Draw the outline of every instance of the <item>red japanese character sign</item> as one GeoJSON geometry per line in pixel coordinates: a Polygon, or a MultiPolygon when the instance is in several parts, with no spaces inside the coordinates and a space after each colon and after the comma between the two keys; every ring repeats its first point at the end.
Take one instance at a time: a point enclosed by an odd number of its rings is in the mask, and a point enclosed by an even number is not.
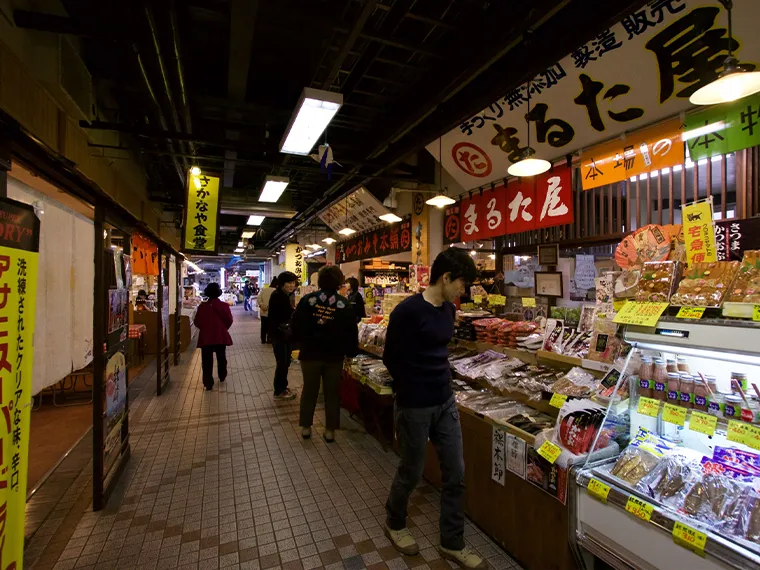
{"type": "Polygon", "coordinates": [[[452,157],[456,165],[466,173],[472,176],[480,178],[488,177],[492,171],[492,163],[490,158],[480,147],[468,142],[462,142],[455,145],[452,149],[452,157]]]}
{"type": "Polygon", "coordinates": [[[506,234],[512,234],[535,229],[536,225],[536,221],[535,180],[531,179],[518,179],[510,182],[507,186],[505,196],[506,210],[506,234]]]}
{"type": "Polygon", "coordinates": [[[574,219],[572,187],[572,180],[570,168],[564,167],[554,168],[550,171],[536,177],[536,202],[535,211],[537,215],[536,228],[544,228],[573,223],[574,219]]]}
{"type": "Polygon", "coordinates": [[[443,240],[444,244],[449,244],[461,241],[460,208],[459,203],[445,208],[444,217],[444,225],[443,240]]]}
{"type": "Polygon", "coordinates": [[[481,207],[483,215],[483,232],[480,239],[492,238],[506,234],[507,213],[506,212],[506,191],[503,185],[492,189],[484,190],[481,199],[481,207]]]}
{"type": "Polygon", "coordinates": [[[485,200],[480,194],[476,193],[469,197],[464,199],[461,204],[460,213],[461,241],[476,241],[482,239],[487,233],[485,200]]]}
{"type": "Polygon", "coordinates": [[[407,251],[411,251],[412,241],[411,220],[407,217],[403,221],[368,232],[339,243],[336,248],[336,264],[338,264],[373,257],[383,256],[407,251]]]}

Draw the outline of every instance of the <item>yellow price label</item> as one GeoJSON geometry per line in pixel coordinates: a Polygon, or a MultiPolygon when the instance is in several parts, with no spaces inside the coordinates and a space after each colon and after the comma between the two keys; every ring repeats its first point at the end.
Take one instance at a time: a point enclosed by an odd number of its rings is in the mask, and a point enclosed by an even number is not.
{"type": "Polygon", "coordinates": [[[561,408],[567,400],[568,396],[563,394],[553,393],[553,394],[550,400],[550,405],[556,408],[561,408]]]}
{"type": "Polygon", "coordinates": [[[641,397],[640,396],[637,410],[640,414],[656,418],[658,415],[660,407],[660,401],[651,398],[641,397]]]}
{"type": "Polygon", "coordinates": [[[704,548],[706,544],[707,535],[691,527],[680,522],[675,522],[672,534],[675,543],[692,551],[704,557],[704,548]]]}
{"type": "Polygon", "coordinates": [[[525,307],[536,307],[536,299],[534,298],[522,298],[522,306],[525,307]]]}
{"type": "Polygon", "coordinates": [[[728,425],[727,439],[731,441],[744,444],[755,449],[760,450],[760,426],[755,426],[741,421],[731,420],[728,425]]]}
{"type": "Polygon", "coordinates": [[[760,321],[760,304],[755,304],[753,308],[753,321],[760,321]]]}
{"type": "Polygon", "coordinates": [[[705,311],[705,307],[681,307],[678,312],[676,316],[677,318],[688,319],[701,319],[705,311]]]}
{"type": "Polygon", "coordinates": [[[680,426],[684,426],[687,413],[687,409],[667,403],[665,403],[663,409],[663,416],[662,414],[663,421],[680,426]]]}
{"type": "Polygon", "coordinates": [[[626,511],[643,520],[650,521],[655,508],[650,504],[634,496],[630,496],[626,505],[626,511]]]}
{"type": "Polygon", "coordinates": [[[607,485],[596,479],[591,478],[589,482],[587,489],[588,494],[606,504],[611,488],[607,485]]]}
{"type": "Polygon", "coordinates": [[[627,302],[627,300],[625,299],[622,299],[618,300],[614,300],[613,303],[613,307],[615,312],[619,312],[624,306],[627,302]]]}
{"type": "Polygon", "coordinates": [[[690,430],[712,436],[715,432],[717,425],[718,417],[694,411],[691,416],[689,426],[690,430]]]}
{"type": "Polygon", "coordinates": [[[555,444],[547,440],[537,449],[537,453],[540,455],[552,464],[558,459],[562,452],[561,448],[555,444]]]}
{"type": "Polygon", "coordinates": [[[656,325],[663,312],[669,307],[669,303],[665,302],[639,302],[629,301],[622,307],[613,320],[614,323],[653,327],[656,325]]]}
{"type": "Polygon", "coordinates": [[[472,303],[465,303],[461,305],[461,309],[464,311],[473,309],[474,308],[474,304],[472,303]]]}
{"type": "Polygon", "coordinates": [[[475,304],[479,304],[482,303],[482,295],[473,295],[472,299],[475,304]]]}
{"type": "Polygon", "coordinates": [[[489,295],[488,300],[489,304],[493,306],[502,306],[506,305],[506,297],[502,295],[489,295]]]}

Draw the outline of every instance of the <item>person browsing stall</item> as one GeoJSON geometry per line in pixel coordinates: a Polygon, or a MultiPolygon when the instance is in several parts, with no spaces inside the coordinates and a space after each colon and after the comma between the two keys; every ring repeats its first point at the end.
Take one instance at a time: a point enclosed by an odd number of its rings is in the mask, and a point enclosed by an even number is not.
{"type": "Polygon", "coordinates": [[[226,347],[234,344],[228,331],[234,322],[229,305],[219,299],[222,293],[220,286],[216,283],[210,283],[205,289],[204,294],[207,299],[198,307],[194,321],[195,326],[199,329],[198,347],[201,348],[203,383],[206,390],[212,390],[214,384],[213,371],[213,358],[216,353],[219,382],[225,382],[227,375],[226,347]]]}
{"type": "Polygon", "coordinates": [[[359,282],[355,277],[351,277],[346,280],[348,287],[347,296],[355,315],[358,324],[366,316],[365,301],[360,292],[359,291],[359,282]]]}
{"type": "Polygon", "coordinates": [[[340,426],[340,407],[339,390],[344,358],[356,356],[358,352],[358,331],[356,319],[349,300],[337,293],[343,282],[343,274],[337,266],[327,266],[320,269],[318,276],[318,291],[307,295],[299,302],[293,317],[293,340],[300,345],[300,359],[304,384],[300,404],[300,423],[303,439],[309,439],[321,381],[324,389],[325,409],[325,430],[323,436],[328,443],[334,442],[334,433],[340,426]]]}
{"type": "Polygon", "coordinates": [[[288,388],[288,370],[291,358],[290,340],[290,321],[294,310],[291,299],[298,284],[298,278],[294,273],[286,271],[277,276],[277,286],[269,298],[268,332],[272,340],[273,350],[276,361],[276,367],[274,379],[274,400],[293,400],[297,395],[288,388]]]}
{"type": "Polygon", "coordinates": [[[465,292],[465,286],[476,278],[476,269],[471,256],[461,249],[448,248],[436,257],[431,270],[430,286],[426,290],[403,301],[392,312],[387,329],[383,360],[393,380],[396,429],[400,451],[400,462],[387,499],[384,532],[397,550],[407,555],[417,555],[419,546],[406,526],[408,500],[423,474],[428,437],[436,449],[442,473],[439,552],[443,558],[456,562],[466,568],[486,568],[487,564],[466,546],[464,539],[464,465],[461,428],[456,402],[450,384],[451,375],[448,357],[448,345],[454,333],[455,309],[453,302],[465,292]]]}

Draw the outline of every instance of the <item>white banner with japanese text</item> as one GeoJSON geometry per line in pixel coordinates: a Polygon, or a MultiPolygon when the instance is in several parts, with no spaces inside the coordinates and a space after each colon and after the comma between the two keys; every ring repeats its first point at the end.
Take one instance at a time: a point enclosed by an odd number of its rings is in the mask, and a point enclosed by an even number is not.
{"type": "Polygon", "coordinates": [[[390,212],[366,188],[361,187],[346,197],[333,204],[319,214],[319,218],[336,233],[347,227],[354,229],[358,234],[377,228],[385,224],[379,217],[390,212]]]}
{"type": "MultiPolygon", "coordinates": [[[[518,160],[527,145],[527,127],[530,123],[530,144],[539,158],[553,160],[677,114],[691,107],[687,99],[694,91],[715,79],[722,69],[728,46],[727,15],[719,0],[652,0],[643,7],[602,33],[535,77],[530,83],[513,90],[442,137],[443,167],[467,190],[505,178],[509,165],[518,160]],[[530,114],[526,117],[530,89],[530,114]]],[[[757,23],[760,19],[760,0],[734,0],[733,19],[734,51],[741,63],[756,66],[760,61],[760,36],[757,32],[757,23]]],[[[436,158],[440,157],[437,139],[426,148],[436,158]]]]}

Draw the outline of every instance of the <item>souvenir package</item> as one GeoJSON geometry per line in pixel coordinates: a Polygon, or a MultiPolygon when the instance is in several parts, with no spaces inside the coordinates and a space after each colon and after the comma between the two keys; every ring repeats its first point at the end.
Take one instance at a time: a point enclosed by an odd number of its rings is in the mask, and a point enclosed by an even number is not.
{"type": "Polygon", "coordinates": [[[672,450],[675,446],[641,427],[636,436],[618,459],[611,472],[615,476],[632,485],[636,485],[642,478],[651,473],[660,462],[664,454],[672,450]]]}
{"type": "Polygon", "coordinates": [[[614,299],[629,299],[633,298],[637,289],[639,281],[641,277],[641,270],[637,268],[616,272],[612,272],[613,282],[613,295],[614,299]]]}
{"type": "Polygon", "coordinates": [[[743,260],[733,283],[725,300],[728,302],[760,304],[760,250],[750,250],[744,252],[743,260]]]}
{"type": "Polygon", "coordinates": [[[585,397],[589,396],[598,388],[599,384],[598,380],[592,375],[579,367],[574,367],[569,371],[551,387],[552,392],[564,395],[576,397],[585,397]]]}
{"type": "Polygon", "coordinates": [[[636,301],[647,302],[669,302],[678,284],[683,266],[681,262],[667,261],[663,262],[650,262],[644,263],[641,275],[634,298],[636,301]]]}
{"type": "Polygon", "coordinates": [[[604,319],[596,319],[594,326],[594,331],[591,338],[587,357],[588,359],[606,363],[612,363],[617,357],[623,342],[617,335],[617,324],[611,321],[604,319]]]}
{"type": "Polygon", "coordinates": [[[559,352],[561,350],[561,346],[564,329],[564,325],[562,320],[552,319],[548,319],[546,324],[544,340],[543,346],[543,350],[550,352],[559,352]],[[555,351],[555,347],[558,349],[555,351]]]}
{"type": "Polygon", "coordinates": [[[638,488],[649,496],[675,507],[682,501],[692,485],[699,480],[701,473],[701,468],[698,462],[692,458],[677,454],[671,454],[660,462],[652,471],[640,480],[638,488]]]}
{"type": "Polygon", "coordinates": [[[670,301],[675,305],[706,307],[718,307],[722,304],[724,296],[726,295],[739,267],[739,262],[724,261],[720,262],[708,262],[694,263],[684,271],[684,275],[670,301]]]}
{"type": "MultiPolygon", "coordinates": [[[[561,446],[576,455],[583,455],[589,452],[600,429],[602,429],[605,417],[605,411],[603,407],[588,400],[570,400],[563,405],[558,415],[555,433],[555,438],[561,446]]],[[[603,431],[598,440],[597,449],[602,449],[608,446],[610,439],[608,432],[603,431]]]]}

